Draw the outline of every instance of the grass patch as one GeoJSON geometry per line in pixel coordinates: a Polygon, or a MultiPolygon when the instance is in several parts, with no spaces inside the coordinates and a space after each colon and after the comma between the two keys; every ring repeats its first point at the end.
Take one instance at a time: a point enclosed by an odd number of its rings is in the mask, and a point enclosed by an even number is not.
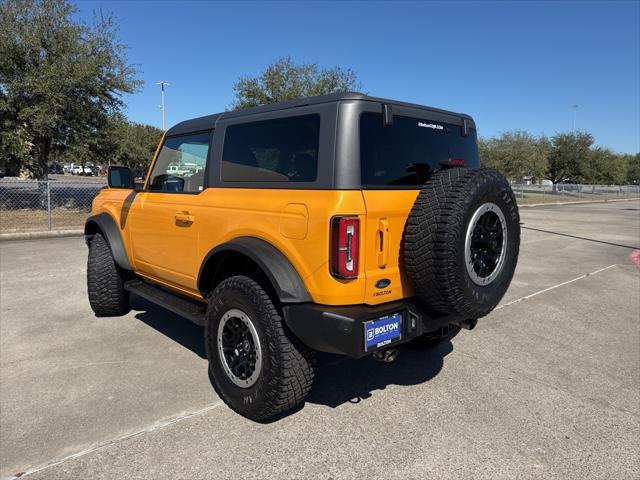
{"type": "MultiPolygon", "coordinates": [[[[48,214],[46,210],[19,209],[20,210],[0,210],[0,233],[9,233],[35,231],[44,231],[48,230],[48,214]]],[[[61,230],[83,228],[86,218],[90,215],[89,211],[60,208],[56,208],[51,211],[51,226],[52,230],[61,230]]]]}

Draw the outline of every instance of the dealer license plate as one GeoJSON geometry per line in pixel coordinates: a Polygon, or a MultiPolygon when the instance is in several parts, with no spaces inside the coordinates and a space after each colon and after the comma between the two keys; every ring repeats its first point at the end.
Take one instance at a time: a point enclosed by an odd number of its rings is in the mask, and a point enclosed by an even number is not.
{"type": "Polygon", "coordinates": [[[402,338],[402,316],[399,312],[395,314],[386,316],[375,320],[369,321],[364,323],[365,347],[365,351],[375,348],[380,348],[402,338]]]}

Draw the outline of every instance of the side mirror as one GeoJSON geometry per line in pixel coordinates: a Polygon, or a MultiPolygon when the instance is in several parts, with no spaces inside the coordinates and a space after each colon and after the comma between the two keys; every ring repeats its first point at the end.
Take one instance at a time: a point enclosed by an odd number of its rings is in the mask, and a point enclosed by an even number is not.
{"type": "Polygon", "coordinates": [[[133,187],[135,192],[141,192],[145,189],[144,188],[145,181],[143,177],[136,177],[133,182],[133,187]]]}
{"type": "Polygon", "coordinates": [[[111,188],[116,188],[131,189],[134,185],[133,186],[131,171],[128,167],[110,166],[108,170],[107,178],[108,180],[108,186],[111,188]]]}

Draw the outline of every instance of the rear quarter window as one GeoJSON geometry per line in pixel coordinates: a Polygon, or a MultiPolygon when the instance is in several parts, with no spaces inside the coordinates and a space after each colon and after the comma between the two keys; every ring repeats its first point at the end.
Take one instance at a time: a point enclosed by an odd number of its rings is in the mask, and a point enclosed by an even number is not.
{"type": "Polygon", "coordinates": [[[320,115],[307,115],[233,125],[226,128],[222,158],[221,175],[222,180],[228,182],[313,182],[317,179],[319,144],[320,115]]]}
{"type": "Polygon", "coordinates": [[[477,167],[479,163],[476,134],[475,129],[469,129],[469,136],[463,137],[461,126],[418,118],[395,115],[393,125],[385,126],[381,113],[365,112],[360,117],[360,147],[361,179],[363,187],[402,186],[408,187],[424,185],[430,176],[442,167],[440,162],[455,158],[464,159],[466,166],[477,167]]]}

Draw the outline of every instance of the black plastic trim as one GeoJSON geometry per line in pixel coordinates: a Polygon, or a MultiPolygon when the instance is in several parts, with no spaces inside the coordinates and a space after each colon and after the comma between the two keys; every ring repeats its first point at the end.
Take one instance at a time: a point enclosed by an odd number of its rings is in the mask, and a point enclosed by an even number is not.
{"type": "Polygon", "coordinates": [[[364,350],[364,322],[395,313],[401,313],[403,318],[403,328],[402,339],[390,345],[385,345],[382,349],[399,344],[405,343],[420,335],[438,330],[442,326],[458,322],[460,319],[449,316],[430,316],[413,299],[409,299],[374,306],[362,305],[338,306],[328,306],[311,303],[282,306],[286,323],[293,333],[306,345],[318,351],[345,355],[355,358],[360,358],[375,351],[377,349],[364,350]]]}
{"type": "Polygon", "coordinates": [[[172,312],[178,314],[198,325],[204,326],[206,319],[206,304],[189,299],[154,285],[138,280],[130,280],[124,283],[124,288],[128,291],[132,292],[143,298],[172,312]]]}
{"type": "Polygon", "coordinates": [[[101,232],[111,249],[116,264],[122,269],[131,271],[132,270],[121,235],[120,231],[114,219],[108,213],[101,213],[87,218],[84,231],[87,242],[89,245],[89,239],[94,233],[94,225],[97,230],[101,232]]]}
{"type": "Polygon", "coordinates": [[[198,276],[198,285],[203,295],[207,293],[200,288],[204,284],[203,272],[208,262],[214,255],[224,252],[237,252],[246,256],[255,262],[266,275],[273,287],[280,301],[284,303],[297,303],[308,302],[312,300],[300,276],[288,259],[276,248],[264,240],[253,237],[240,237],[216,247],[209,252],[202,263],[198,276]]]}

